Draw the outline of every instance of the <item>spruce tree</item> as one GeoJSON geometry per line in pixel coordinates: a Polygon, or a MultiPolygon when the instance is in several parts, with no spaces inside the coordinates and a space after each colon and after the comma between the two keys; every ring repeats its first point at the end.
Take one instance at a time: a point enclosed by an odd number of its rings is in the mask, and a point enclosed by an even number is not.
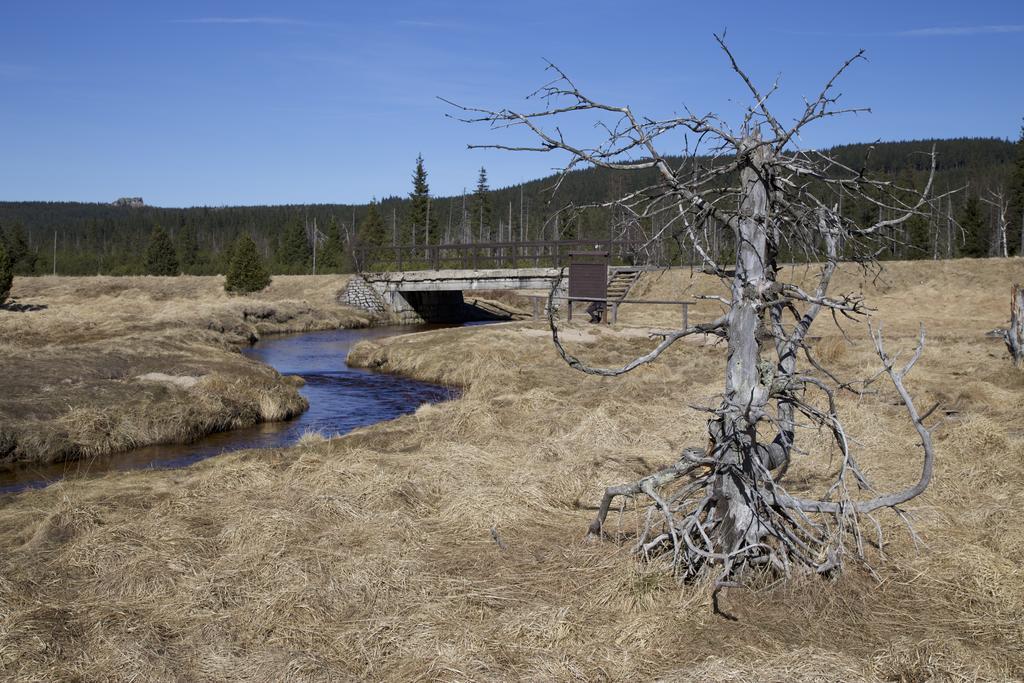
{"type": "Polygon", "coordinates": [[[983,257],[987,255],[988,249],[988,242],[986,238],[986,222],[978,196],[969,196],[961,208],[956,220],[964,232],[964,243],[960,253],[964,256],[973,257],[983,257]]]}
{"type": "MultiPolygon", "coordinates": [[[[931,243],[927,217],[918,215],[912,217],[896,228],[895,241],[890,247],[893,258],[910,260],[931,257],[930,247],[931,243]]],[[[898,193],[903,201],[911,201],[917,192],[914,174],[912,167],[904,167],[898,174],[897,183],[899,187],[912,189],[912,191],[898,193]]]]}
{"type": "Polygon", "coordinates": [[[175,249],[169,237],[162,227],[158,225],[153,230],[146,252],[144,265],[146,274],[158,276],[175,276],[181,273],[175,249]]]}
{"type": "Polygon", "coordinates": [[[241,235],[230,248],[231,258],[227,271],[225,282],[225,291],[233,293],[247,293],[259,291],[267,287],[271,283],[271,278],[259,254],[255,243],[249,235],[241,235]]]}
{"type": "Polygon", "coordinates": [[[559,231],[557,239],[562,240],[576,240],[578,237],[578,218],[579,214],[575,211],[570,212],[566,212],[559,222],[559,231]]]}
{"type": "Polygon", "coordinates": [[[230,269],[235,247],[240,242],[240,236],[235,236],[230,242],[226,242],[225,248],[216,253],[214,266],[216,273],[226,273],[230,269]]]}
{"type": "Polygon", "coordinates": [[[0,307],[5,303],[9,295],[13,280],[13,273],[12,264],[2,239],[0,241],[0,307]]]}
{"type": "Polygon", "coordinates": [[[928,219],[922,216],[913,216],[904,223],[907,243],[905,258],[909,260],[917,260],[931,257],[931,242],[930,225],[928,219]]]}
{"type": "Polygon", "coordinates": [[[36,254],[30,250],[26,238],[24,228],[21,223],[16,223],[3,233],[3,239],[12,271],[18,275],[35,275],[38,258],[36,254]]]}
{"type": "Polygon", "coordinates": [[[327,236],[322,248],[318,250],[318,272],[329,273],[343,272],[345,256],[344,242],[340,226],[336,218],[332,214],[327,231],[327,236]]]}
{"type": "Polygon", "coordinates": [[[1008,238],[1010,242],[1011,250],[1018,249],[1018,255],[1024,256],[1024,126],[1022,126],[1019,139],[1016,144],[1016,156],[1014,166],[1009,177],[1008,238]]]}
{"type": "Polygon", "coordinates": [[[277,254],[277,260],[282,272],[298,274],[308,273],[311,269],[312,257],[312,249],[308,239],[304,223],[301,217],[296,216],[286,227],[277,254]]]}
{"type": "Polygon", "coordinates": [[[182,227],[178,235],[178,245],[179,261],[182,271],[186,273],[192,274],[198,262],[199,256],[199,247],[196,234],[195,226],[191,223],[182,227]]]}
{"type": "Polygon", "coordinates": [[[491,228],[493,221],[493,211],[485,167],[481,167],[476,188],[473,195],[469,220],[472,227],[471,234],[475,235],[477,241],[486,241],[490,238],[491,228]]]}
{"type": "Polygon", "coordinates": [[[364,263],[359,264],[362,269],[367,270],[380,266],[385,259],[384,247],[388,242],[388,234],[382,217],[378,209],[376,201],[370,203],[366,216],[359,226],[358,235],[359,244],[365,256],[364,263]]]}
{"type": "Polygon", "coordinates": [[[436,207],[431,205],[428,182],[422,155],[418,155],[413,176],[413,189],[409,195],[411,200],[409,211],[406,217],[406,228],[405,243],[419,246],[428,243],[435,244],[439,241],[438,236],[438,224],[436,207]]]}

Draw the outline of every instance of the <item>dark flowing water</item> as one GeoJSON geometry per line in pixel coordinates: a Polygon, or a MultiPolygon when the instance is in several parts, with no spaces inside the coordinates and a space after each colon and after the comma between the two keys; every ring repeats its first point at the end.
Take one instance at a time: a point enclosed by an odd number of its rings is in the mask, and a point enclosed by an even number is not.
{"type": "Polygon", "coordinates": [[[443,401],[454,397],[455,390],[431,384],[347,366],[346,359],[349,349],[358,341],[430,329],[427,325],[316,332],[268,338],[243,351],[245,355],[270,365],[283,374],[301,376],[307,384],[299,390],[309,401],[310,409],[290,421],[259,424],[248,428],[213,434],[193,443],[150,446],[115,455],[40,467],[25,467],[0,473],[0,494],[44,486],[62,477],[128,469],[183,467],[200,460],[233,450],[284,446],[296,442],[306,431],[318,431],[327,436],[346,433],[354,429],[412,412],[422,404],[443,401]]]}

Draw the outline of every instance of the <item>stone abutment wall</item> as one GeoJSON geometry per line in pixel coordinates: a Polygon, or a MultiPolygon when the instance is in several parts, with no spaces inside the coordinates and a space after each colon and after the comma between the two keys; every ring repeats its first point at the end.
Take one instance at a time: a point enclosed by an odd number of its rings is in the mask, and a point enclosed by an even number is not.
{"type": "Polygon", "coordinates": [[[388,309],[379,292],[362,277],[354,274],[349,280],[345,288],[338,296],[339,303],[371,312],[383,316],[388,314],[388,309]]]}

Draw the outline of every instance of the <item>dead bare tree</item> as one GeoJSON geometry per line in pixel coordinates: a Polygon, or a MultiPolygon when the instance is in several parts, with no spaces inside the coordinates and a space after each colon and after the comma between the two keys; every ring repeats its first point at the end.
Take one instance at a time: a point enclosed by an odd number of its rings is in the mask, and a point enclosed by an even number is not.
{"type": "Polygon", "coordinates": [[[1008,202],[1004,191],[1001,187],[997,190],[988,189],[988,197],[982,197],[981,201],[992,207],[994,224],[992,246],[990,250],[992,255],[1004,257],[1008,257],[1007,220],[1008,202]]]}
{"type": "Polygon", "coordinates": [[[1021,367],[1024,363],[1024,287],[1016,283],[1011,289],[1011,315],[1009,328],[1001,331],[1014,363],[1015,367],[1021,367]]]}
{"type": "Polygon", "coordinates": [[[932,172],[923,193],[871,178],[823,153],[798,149],[800,132],[814,121],[867,109],[840,109],[834,83],[862,55],[861,51],[842,64],[791,125],[784,125],[767,106],[779,83],[762,92],[738,64],[722,37],[715,37],[733,69],[748,90],[752,100],[738,126],[732,128],[717,115],[691,113],[663,120],[639,117],[627,106],[609,105],[587,97],[556,65],[547,66],[555,78],[530,97],[544,105],[535,111],[491,110],[457,105],[460,120],[526,130],[536,142],[524,145],[486,144],[469,147],[569,154],[564,170],[590,166],[658,174],[654,183],[608,202],[642,221],[658,217],[659,236],[670,231],[685,238],[708,272],[724,279],[731,296],[717,298],[726,312],[719,318],[668,333],[653,350],[617,368],[593,368],[564,348],[549,300],[549,323],[557,351],[572,368],[594,375],[617,376],[653,361],[675,342],[690,335],[716,335],[728,343],[723,395],[718,407],[708,408],[708,445],[684,449],[675,463],[640,480],[607,489],[588,533],[600,537],[612,501],[619,496],[648,499],[645,524],[634,545],[639,554],[667,554],[682,577],[691,578],[712,573],[718,590],[735,583],[744,567],[763,567],[788,575],[796,571],[836,572],[849,552],[864,558],[863,523],[885,507],[903,516],[900,506],[924,492],[931,478],[934,456],[930,429],[924,423],[932,411],[920,412],[903,382],[925,350],[923,327],[910,360],[900,365],[885,349],[881,329],[868,329],[883,370],[894,386],[924,449],[919,481],[899,492],[877,493],[857,464],[852,442],[836,410],[836,393],[855,388],[839,381],[815,359],[806,337],[820,312],[863,321],[868,311],[859,295],[829,296],[829,285],[841,259],[870,264],[906,220],[933,210],[928,203],[936,157],[931,151],[932,172]],[[796,447],[798,420],[829,431],[842,458],[834,482],[819,498],[807,499],[789,494],[780,482],[796,447]],[[779,255],[781,250],[823,263],[813,291],[779,280],[779,255]],[[600,117],[602,139],[592,145],[570,141],[556,121],[580,114],[600,117]],[[677,164],[662,154],[655,142],[672,131],[696,136],[697,144],[677,164]],[[722,264],[709,249],[706,231],[710,224],[732,232],[736,261],[722,264]],[[872,203],[881,219],[864,226],[843,215],[837,205],[842,196],[872,203]],[[810,369],[798,368],[798,354],[805,356],[810,369]]]}

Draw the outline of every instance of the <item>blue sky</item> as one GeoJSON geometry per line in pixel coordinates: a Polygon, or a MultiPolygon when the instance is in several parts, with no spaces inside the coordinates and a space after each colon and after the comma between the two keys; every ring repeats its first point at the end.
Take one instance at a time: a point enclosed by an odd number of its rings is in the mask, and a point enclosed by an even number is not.
{"type": "MultiPolygon", "coordinates": [[[[1017,137],[1024,108],[1024,3],[1014,0],[959,2],[735,2],[724,4],[677,2],[391,2],[60,2],[4,0],[0,12],[0,199],[104,201],[135,194],[159,206],[349,202],[408,192],[415,155],[424,155],[434,195],[455,194],[474,183],[478,167],[486,165],[495,188],[548,173],[560,160],[553,156],[466,150],[466,143],[512,140],[444,117],[449,108],[436,96],[493,108],[521,106],[523,97],[545,81],[544,58],[557,63],[593,96],[664,117],[683,107],[729,115],[740,111],[744,91],[711,36],[724,28],[738,60],[765,86],[781,75],[776,104],[785,115],[816,89],[844,59],[863,46],[870,61],[856,65],[840,85],[845,105],[871,106],[874,113],[821,122],[801,140],[806,147],[879,139],[967,136],[1017,137]]],[[[594,130],[569,126],[571,132],[593,137],[594,130]]]]}

